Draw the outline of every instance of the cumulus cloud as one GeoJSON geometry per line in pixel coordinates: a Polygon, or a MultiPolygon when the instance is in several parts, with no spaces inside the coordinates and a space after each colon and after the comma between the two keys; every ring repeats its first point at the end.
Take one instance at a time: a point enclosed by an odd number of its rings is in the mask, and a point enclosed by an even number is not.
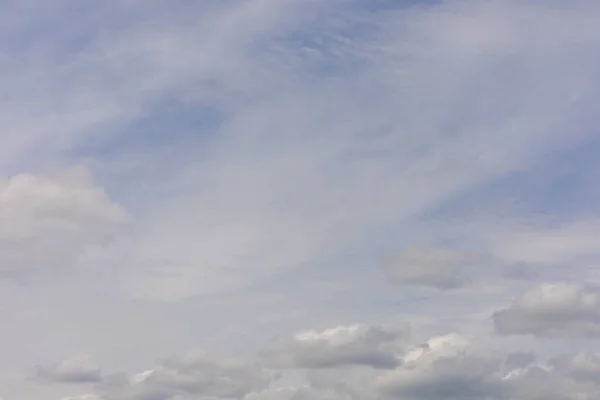
{"type": "Polygon", "coordinates": [[[310,330],[297,333],[291,339],[284,339],[272,344],[261,353],[262,359],[269,365],[286,368],[332,368],[353,365],[359,365],[385,369],[394,367],[400,362],[395,353],[399,340],[404,339],[409,335],[409,327],[392,328],[380,326],[358,325],[341,326],[321,331],[310,330]]]}
{"type": "Polygon", "coordinates": [[[544,363],[535,363],[512,371],[503,378],[502,382],[506,389],[506,393],[510,395],[509,398],[540,400],[563,400],[594,399],[600,395],[600,380],[597,372],[596,355],[588,353],[583,353],[572,355],[564,355],[553,357],[544,363]]]}
{"type": "MultiPolygon", "coordinates": [[[[513,352],[488,349],[474,338],[455,333],[433,337],[421,344],[401,345],[387,350],[401,361],[383,368],[372,368],[371,362],[350,364],[347,357],[340,360],[340,356],[323,345],[323,352],[332,359],[325,369],[311,369],[314,365],[323,366],[323,361],[295,362],[282,366],[295,371],[278,371],[266,369],[258,362],[247,363],[224,358],[209,357],[206,352],[196,351],[162,360],[154,368],[129,376],[124,374],[108,375],[96,387],[96,391],[83,395],[70,397],[69,400],[185,400],[198,398],[220,400],[240,399],[247,400],[373,400],[377,399],[438,400],[446,399],[455,400],[473,399],[500,400],[528,399],[539,400],[592,400],[600,391],[600,357],[592,353],[557,355],[543,360],[532,353],[513,352]],[[286,378],[285,372],[296,372],[286,378]]],[[[324,336],[326,331],[313,331],[306,336],[324,336]]],[[[331,332],[340,331],[340,327],[329,330],[331,338],[331,332]]]]}
{"type": "Polygon", "coordinates": [[[494,326],[498,332],[504,334],[530,334],[543,337],[600,337],[600,307],[597,293],[586,289],[580,285],[568,283],[555,283],[553,284],[542,284],[531,289],[515,299],[508,308],[493,313],[494,326]]]}
{"type": "Polygon", "coordinates": [[[401,285],[408,285],[429,286],[441,289],[447,289],[456,288],[467,284],[470,280],[463,268],[475,263],[475,257],[457,251],[442,249],[413,247],[400,252],[386,258],[384,268],[390,283],[401,285]]]}
{"type": "Polygon", "coordinates": [[[268,386],[270,382],[277,378],[278,374],[257,365],[230,359],[221,359],[210,357],[207,353],[200,351],[195,351],[189,353],[164,360],[156,367],[139,373],[130,377],[123,375],[115,375],[107,377],[99,386],[100,395],[107,399],[148,400],[162,400],[192,397],[223,399],[240,398],[249,393],[257,392],[268,386]]]}
{"type": "Polygon", "coordinates": [[[397,398],[437,400],[442,398],[451,399],[478,399],[497,396],[500,390],[497,376],[500,361],[493,357],[478,353],[472,350],[468,338],[454,334],[433,338],[423,346],[416,348],[405,356],[405,364],[397,369],[378,378],[378,386],[383,393],[390,398],[397,398]]]}
{"type": "Polygon", "coordinates": [[[309,379],[313,387],[331,390],[341,399],[383,399],[434,400],[448,399],[453,400],[476,399],[497,400],[530,399],[540,400],[544,399],[561,400],[594,399],[600,388],[600,381],[597,374],[597,358],[591,354],[556,356],[542,362],[532,353],[494,351],[480,345],[472,338],[454,333],[431,338],[425,344],[407,347],[397,354],[404,361],[392,370],[379,370],[370,375],[365,371],[348,371],[341,369],[309,379]]]}
{"type": "Polygon", "coordinates": [[[103,379],[100,367],[94,362],[91,356],[87,355],[78,355],[55,364],[46,366],[39,366],[36,370],[36,377],[45,381],[53,382],[76,383],[90,383],[99,382],[103,379]]]}
{"type": "Polygon", "coordinates": [[[45,269],[53,271],[58,271],[70,266],[83,255],[89,246],[106,244],[130,223],[130,218],[123,208],[111,200],[102,188],[95,183],[87,170],[80,167],[50,175],[19,174],[0,183],[0,276],[20,276],[45,269]]]}
{"type": "Polygon", "coordinates": [[[416,349],[406,357],[410,360],[393,371],[384,373],[376,379],[376,386],[384,399],[431,400],[449,399],[453,400],[472,399],[507,400],[511,399],[560,400],[593,399],[600,392],[600,381],[597,371],[597,360],[594,355],[586,354],[553,357],[545,362],[539,361],[536,356],[530,353],[504,353],[484,348],[459,335],[453,334],[431,339],[426,345],[416,349]]]}

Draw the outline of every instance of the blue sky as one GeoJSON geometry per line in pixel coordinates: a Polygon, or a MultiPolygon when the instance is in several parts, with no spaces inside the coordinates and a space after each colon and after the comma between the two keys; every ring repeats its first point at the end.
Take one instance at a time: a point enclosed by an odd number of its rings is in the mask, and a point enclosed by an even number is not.
{"type": "Polygon", "coordinates": [[[79,2],[4,1],[0,25],[0,307],[5,339],[0,344],[0,395],[2,399],[111,400],[336,400],[541,399],[580,400],[600,397],[600,355],[593,353],[600,335],[600,262],[599,173],[600,6],[594,0],[552,1],[447,0],[435,1],[276,0],[79,2]]]}

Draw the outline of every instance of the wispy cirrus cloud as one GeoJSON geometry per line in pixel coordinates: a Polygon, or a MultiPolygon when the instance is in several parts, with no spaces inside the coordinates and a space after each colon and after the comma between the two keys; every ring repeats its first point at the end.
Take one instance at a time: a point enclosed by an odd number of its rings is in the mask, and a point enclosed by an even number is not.
{"type": "MultiPolygon", "coordinates": [[[[0,259],[4,276],[19,277],[21,286],[0,280],[0,301],[7,339],[0,364],[0,385],[12,399],[68,396],[64,381],[39,387],[11,372],[37,365],[55,365],[61,354],[96,353],[105,370],[124,372],[79,395],[110,399],[179,398],[194,395],[242,398],[366,398],[364,387],[383,398],[401,395],[426,400],[452,389],[458,397],[597,396],[598,385],[563,365],[595,366],[589,359],[540,366],[528,361],[507,378],[506,361],[512,345],[547,354],[569,346],[556,335],[547,335],[561,318],[548,317],[548,295],[536,303],[543,309],[527,314],[518,294],[539,292],[540,282],[574,282],[584,287],[595,279],[597,215],[598,86],[599,6],[593,1],[537,2],[461,0],[427,2],[264,0],[185,2],[130,1],[83,5],[71,0],[8,2],[0,18],[0,218],[0,259]],[[256,360],[235,364],[204,360],[203,366],[247,385],[234,387],[217,378],[204,380],[206,369],[152,361],[199,343],[248,356],[274,337],[285,338],[275,346],[282,381],[272,381],[256,360]],[[414,323],[414,339],[430,346],[409,368],[381,350],[400,346],[378,328],[400,316],[414,323]],[[487,345],[501,348],[499,356],[469,349],[467,357],[435,350],[436,343],[458,338],[426,340],[449,332],[474,333],[487,345]],[[343,345],[322,341],[327,326],[349,326],[352,320],[362,323],[343,345]],[[499,314],[511,314],[511,335],[496,335],[492,313],[516,300],[499,314]],[[400,254],[389,273],[396,285],[387,282],[378,262],[384,254],[400,254]],[[310,327],[319,340],[309,345],[285,335],[310,327]],[[302,369],[327,365],[322,379],[302,369]],[[141,380],[130,379],[150,364],[153,369],[141,380]],[[7,343],[32,343],[18,348],[7,343]],[[36,340],[35,332],[49,332],[36,340]]],[[[568,344],[578,350],[586,345],[578,341],[568,344]]]]}

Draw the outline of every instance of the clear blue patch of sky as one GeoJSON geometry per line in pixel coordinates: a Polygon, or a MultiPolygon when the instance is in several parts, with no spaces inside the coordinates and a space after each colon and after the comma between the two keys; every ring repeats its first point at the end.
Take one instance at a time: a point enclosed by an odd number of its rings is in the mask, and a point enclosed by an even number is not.
{"type": "Polygon", "coordinates": [[[211,142],[216,136],[224,117],[219,109],[205,104],[184,104],[175,100],[161,102],[150,109],[144,117],[122,128],[122,133],[107,136],[98,135],[95,140],[88,140],[70,152],[67,156],[75,164],[81,163],[89,165],[98,181],[108,192],[116,195],[118,201],[127,207],[131,204],[139,206],[140,197],[151,201],[153,196],[161,196],[158,189],[177,169],[190,162],[200,160],[204,157],[211,142]],[[122,167],[116,168],[110,167],[113,162],[122,167]],[[150,181],[155,184],[147,185],[150,181]]]}
{"type": "Polygon", "coordinates": [[[430,6],[438,3],[438,1],[380,0],[341,0],[319,8],[319,13],[306,18],[300,26],[291,30],[283,29],[270,38],[275,44],[283,43],[286,48],[295,50],[299,56],[305,59],[301,73],[309,76],[316,75],[321,79],[328,77],[334,78],[341,75],[347,76],[354,72],[358,72],[372,60],[357,51],[357,47],[355,42],[364,43],[377,37],[379,28],[377,14],[392,11],[400,10],[416,6],[430,6]]]}
{"type": "Polygon", "coordinates": [[[127,126],[121,134],[111,136],[110,141],[100,137],[96,140],[86,142],[76,150],[79,155],[87,154],[96,157],[105,157],[115,153],[143,152],[147,150],[174,147],[179,148],[182,142],[192,139],[204,138],[214,133],[219,127],[223,119],[221,112],[216,108],[209,105],[193,103],[188,104],[182,103],[174,99],[170,99],[158,103],[145,113],[144,117],[127,126]]]}
{"type": "Polygon", "coordinates": [[[83,2],[75,0],[67,0],[57,4],[50,2],[10,2],[0,1],[0,5],[8,19],[3,25],[0,37],[0,51],[11,56],[17,56],[25,54],[41,54],[54,57],[58,63],[67,61],[73,55],[86,50],[91,44],[121,31],[143,27],[159,27],[166,22],[173,23],[195,23],[204,12],[218,8],[224,8],[234,4],[234,0],[207,0],[199,3],[186,0],[172,0],[167,3],[152,0],[137,2],[133,5],[117,1],[95,2],[83,2]]]}
{"type": "Polygon", "coordinates": [[[498,214],[507,213],[522,216],[539,214],[550,216],[554,219],[569,219],[600,214],[600,188],[598,184],[600,180],[600,137],[589,141],[570,148],[565,148],[546,157],[527,169],[511,173],[493,181],[478,185],[440,206],[428,212],[428,217],[437,218],[468,216],[474,211],[498,214]]]}

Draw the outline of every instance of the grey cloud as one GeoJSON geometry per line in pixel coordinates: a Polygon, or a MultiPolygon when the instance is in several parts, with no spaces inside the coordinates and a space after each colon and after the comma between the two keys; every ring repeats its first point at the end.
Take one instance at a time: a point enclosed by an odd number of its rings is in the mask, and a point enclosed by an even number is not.
{"type": "Polygon", "coordinates": [[[474,263],[475,257],[457,251],[424,247],[413,247],[384,258],[384,270],[390,282],[399,285],[411,285],[435,287],[441,289],[450,289],[460,287],[470,282],[469,278],[463,268],[474,263]]]}
{"type": "Polygon", "coordinates": [[[244,397],[244,400],[354,400],[354,398],[347,394],[330,389],[321,389],[309,386],[305,386],[301,387],[289,387],[274,389],[268,389],[259,393],[252,393],[244,397]]]}
{"type": "Polygon", "coordinates": [[[516,352],[507,354],[503,364],[504,369],[512,370],[518,368],[522,368],[535,362],[538,357],[533,353],[516,352]]]}
{"type": "Polygon", "coordinates": [[[600,337],[600,307],[597,293],[585,289],[575,284],[559,283],[555,284],[542,284],[531,289],[515,300],[508,308],[493,313],[493,320],[497,332],[503,334],[530,334],[542,337],[600,337]]]}
{"type": "Polygon", "coordinates": [[[42,380],[52,382],[75,383],[92,383],[99,382],[103,379],[100,367],[94,362],[90,356],[86,355],[82,355],[73,357],[52,365],[44,366],[38,366],[36,369],[36,377],[42,380]]]}
{"type": "Polygon", "coordinates": [[[600,397],[600,380],[598,374],[589,374],[589,369],[580,364],[582,359],[590,358],[595,356],[588,354],[578,354],[580,355],[554,357],[545,364],[536,364],[523,368],[515,370],[502,380],[508,399],[549,400],[565,400],[594,399],[600,397]]]}
{"type": "Polygon", "coordinates": [[[108,400],[165,400],[191,397],[196,398],[204,398],[225,399],[242,398],[246,394],[262,390],[272,381],[277,378],[278,374],[257,365],[229,359],[219,359],[213,358],[200,351],[196,351],[164,360],[156,367],[130,377],[125,375],[116,375],[106,378],[99,387],[100,394],[108,400]]]}
{"type": "Polygon", "coordinates": [[[302,388],[297,391],[294,394],[289,400],[353,400],[354,398],[347,394],[343,393],[339,393],[333,390],[327,390],[311,388],[302,388]]]}
{"type": "MultiPolygon", "coordinates": [[[[306,371],[306,376],[311,388],[330,393],[335,393],[339,398],[357,400],[364,400],[377,399],[378,397],[373,384],[375,379],[385,370],[380,369],[366,368],[363,366],[343,366],[333,369],[314,369],[306,371]]],[[[400,356],[401,352],[396,349],[397,355],[400,356]]]]}
{"type": "Polygon", "coordinates": [[[414,400],[463,399],[501,398],[504,390],[500,382],[500,371],[503,359],[494,356],[480,353],[473,349],[467,338],[454,334],[430,339],[424,346],[417,347],[406,355],[404,365],[379,377],[377,381],[377,388],[385,398],[393,399],[398,398],[414,400]]]}
{"type": "Polygon", "coordinates": [[[92,393],[86,393],[79,395],[62,397],[60,400],[103,400],[103,399],[100,395],[92,393]]]}
{"type": "MultiPolygon", "coordinates": [[[[195,399],[226,400],[236,399],[247,400],[397,400],[576,400],[597,398],[600,393],[600,356],[589,353],[555,356],[542,363],[534,354],[493,352],[476,345],[467,337],[455,333],[429,339],[425,344],[389,350],[401,361],[391,369],[364,368],[369,365],[350,366],[344,361],[327,369],[306,371],[304,384],[282,385],[281,374],[264,368],[257,364],[208,357],[205,352],[194,352],[162,360],[156,367],[132,376],[121,374],[106,376],[93,393],[66,398],[70,400],[187,400],[195,399]]],[[[328,331],[314,332],[310,336],[322,335],[328,331]]],[[[293,367],[302,369],[308,366],[299,363],[293,367]]]]}
{"type": "Polygon", "coordinates": [[[513,280],[532,281],[538,279],[540,276],[538,269],[530,265],[519,263],[514,265],[510,265],[504,268],[503,273],[503,277],[509,279],[513,280]]]}
{"type": "Polygon", "coordinates": [[[285,368],[333,368],[351,365],[360,365],[383,369],[396,367],[399,361],[394,351],[399,340],[407,337],[410,331],[408,326],[403,326],[399,328],[388,328],[381,326],[356,325],[342,326],[321,331],[307,331],[298,333],[291,338],[277,341],[266,348],[261,354],[261,359],[269,365],[285,368]]]}
{"type": "Polygon", "coordinates": [[[375,380],[375,388],[383,399],[424,400],[464,400],[468,399],[505,400],[572,400],[597,398],[600,391],[600,376],[598,372],[598,357],[588,354],[554,357],[544,363],[539,362],[533,354],[492,352],[481,349],[466,341],[461,341],[457,335],[431,339],[422,350],[418,348],[407,356],[410,360],[395,370],[383,374],[375,380]]]}
{"type": "Polygon", "coordinates": [[[588,382],[593,382],[600,383],[600,356],[596,354],[586,353],[582,353],[570,356],[558,356],[551,359],[549,363],[554,369],[559,371],[564,375],[577,381],[588,382]]]}

